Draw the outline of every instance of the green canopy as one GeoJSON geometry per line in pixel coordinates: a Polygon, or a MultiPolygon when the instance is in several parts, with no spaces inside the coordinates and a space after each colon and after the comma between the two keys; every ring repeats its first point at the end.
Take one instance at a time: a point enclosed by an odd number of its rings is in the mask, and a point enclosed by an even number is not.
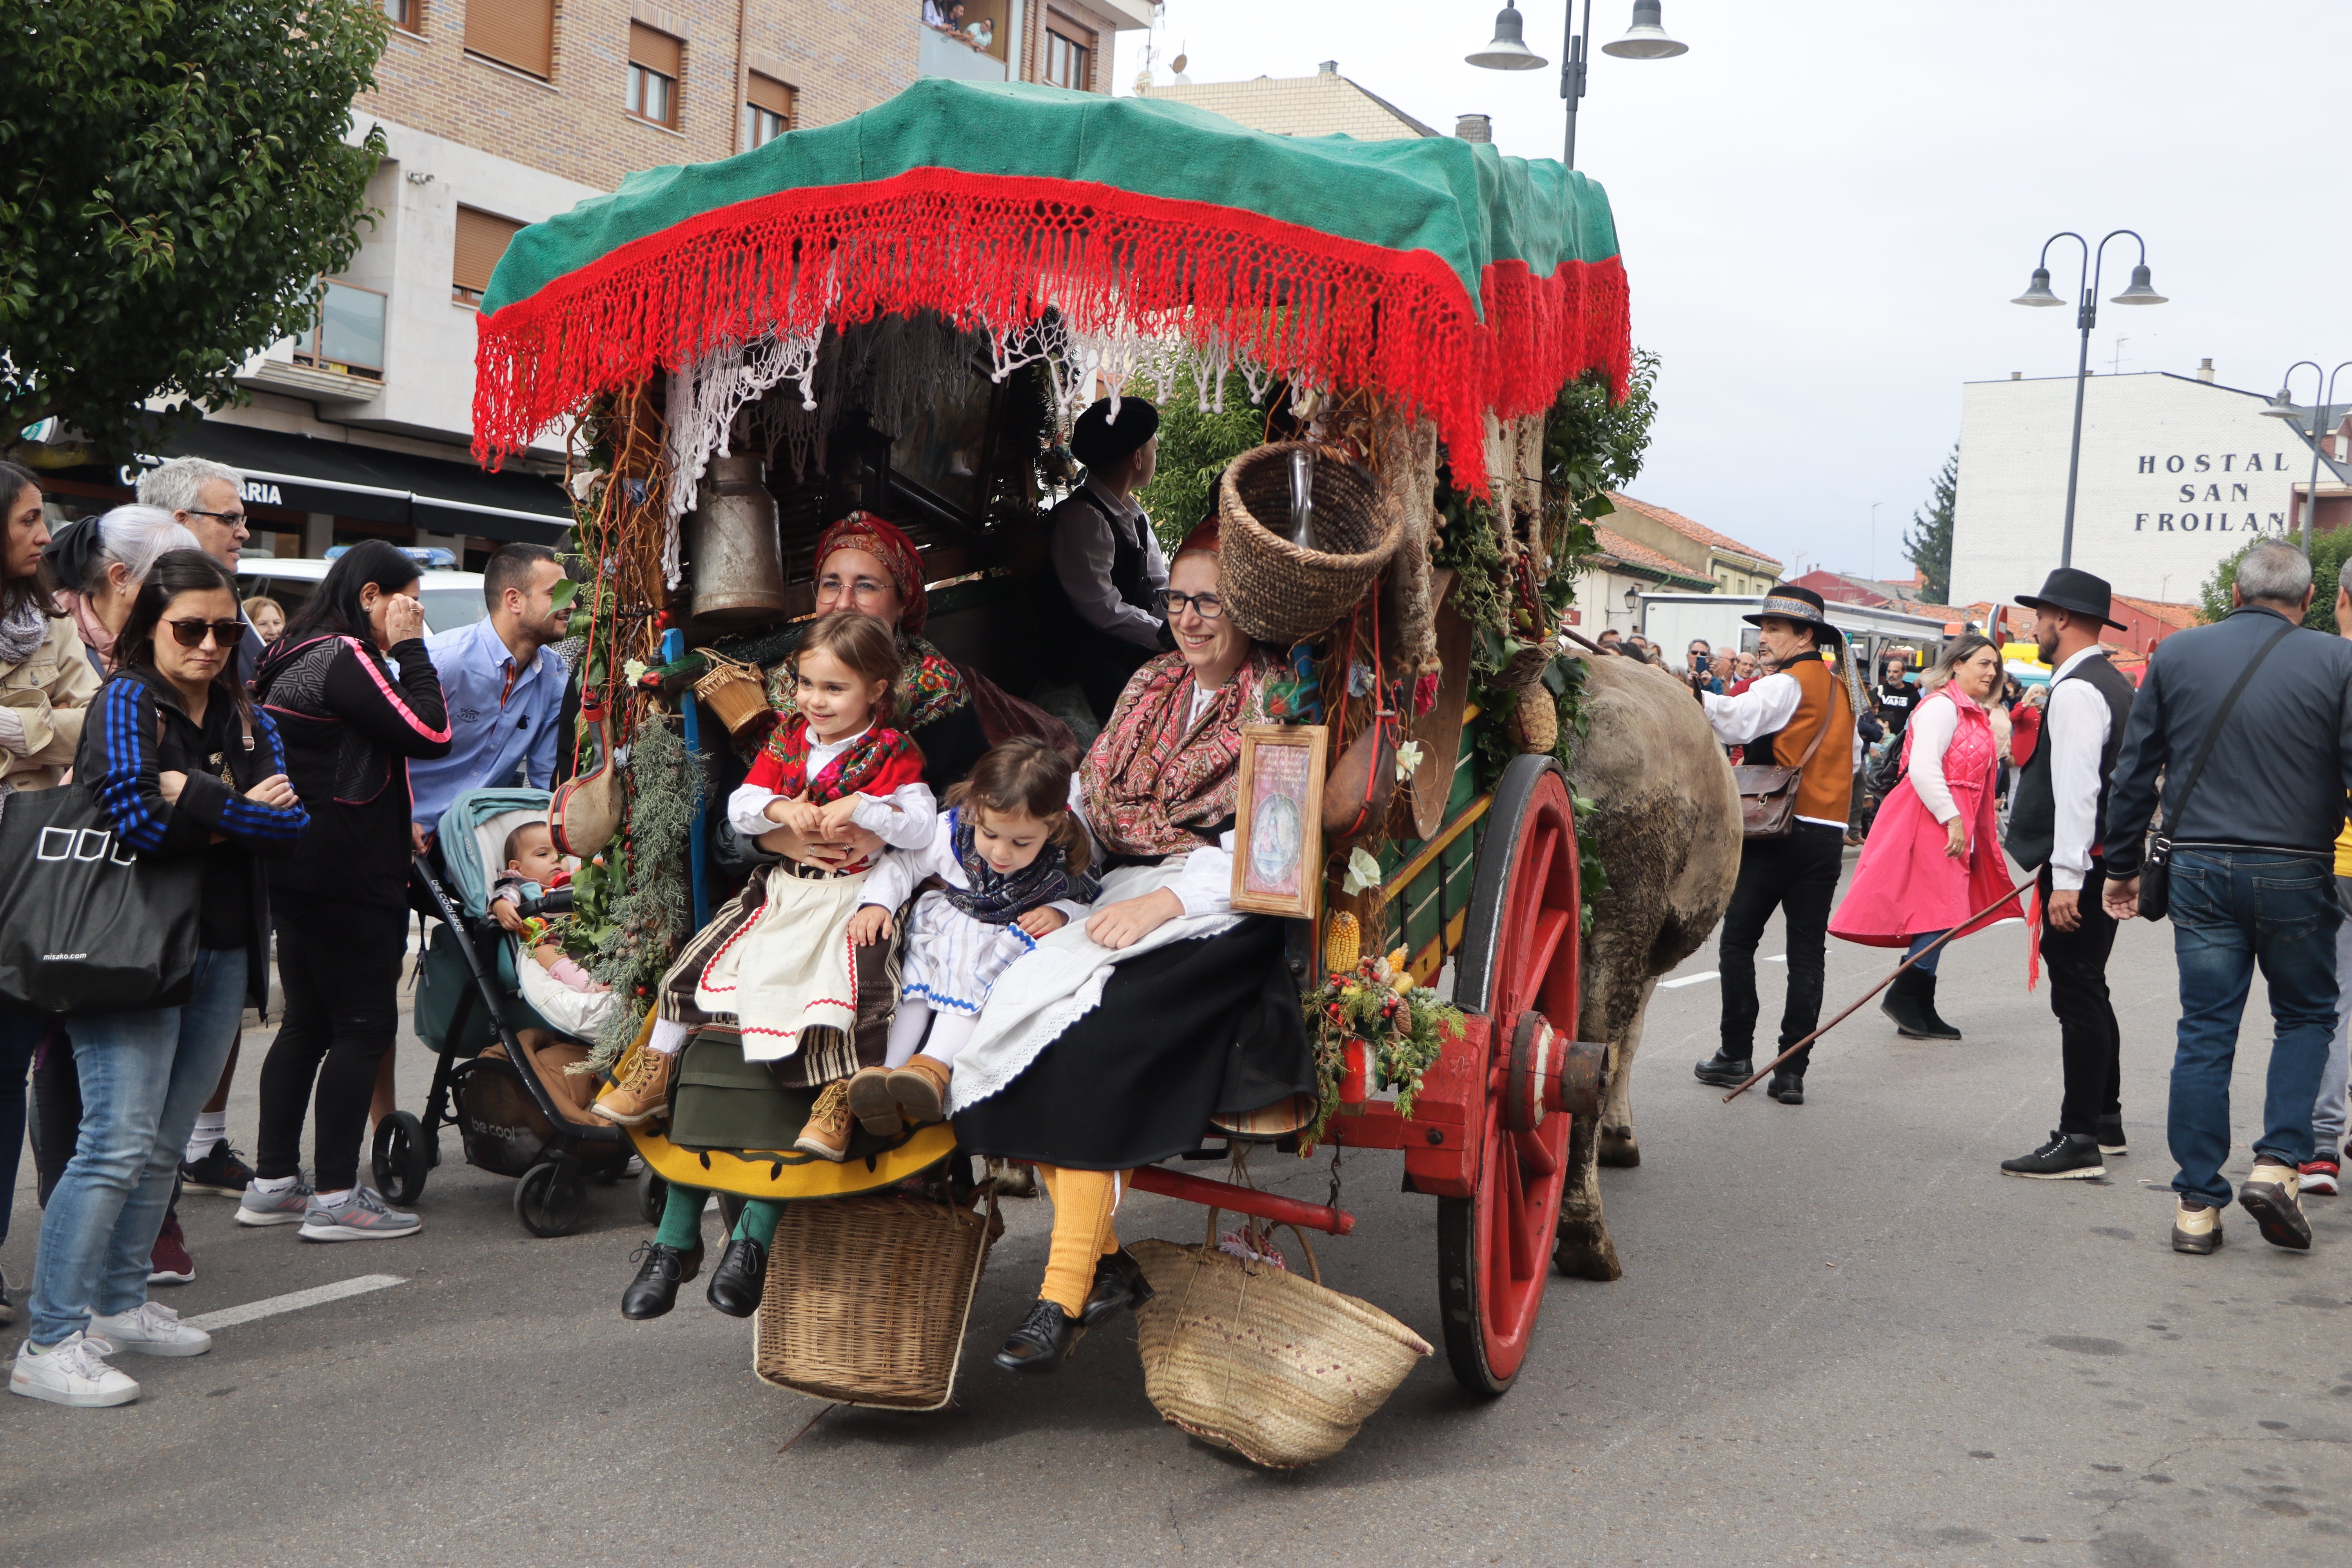
{"type": "Polygon", "coordinates": [[[1181,336],[1254,359],[1272,371],[1396,397],[1437,419],[1461,461],[1489,412],[1507,417],[1546,405],[1564,381],[1597,366],[1622,390],[1628,357],[1624,280],[1606,194],[1584,175],[1448,137],[1376,142],[1265,135],[1191,106],[1033,86],[925,79],[868,112],[718,163],[649,170],[515,237],[490,282],[480,326],[477,429],[486,459],[520,448],[552,419],[594,396],[759,337],[811,333],[891,311],[933,310],[1004,340],[1053,307],[1080,333],[1181,336]]]}

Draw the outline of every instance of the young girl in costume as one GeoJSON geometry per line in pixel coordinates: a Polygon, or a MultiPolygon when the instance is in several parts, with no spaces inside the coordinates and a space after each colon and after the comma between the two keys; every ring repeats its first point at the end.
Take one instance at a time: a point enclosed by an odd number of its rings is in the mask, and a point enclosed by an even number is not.
{"type": "Polygon", "coordinates": [[[975,1027],[982,1005],[998,975],[1041,938],[1083,914],[1099,889],[1086,871],[1091,858],[1090,836],[1071,801],[1073,765],[1041,740],[1021,736],[986,752],[966,781],[952,786],[928,843],[887,853],[866,881],[849,931],[859,943],[892,935],[895,913],[913,889],[934,877],[941,886],[922,894],[908,921],[902,988],[884,1066],[862,1069],[849,1080],[848,1106],[868,1131],[884,1137],[941,1120],[952,1060],[975,1027]]]}
{"type": "MultiPolygon", "coordinates": [[[[631,1073],[593,1108],[607,1118],[632,1126],[664,1113],[677,1056],[692,1032],[672,1002],[689,999],[694,1016],[736,1022],[745,1060],[776,1062],[854,1029],[856,989],[850,923],[872,864],[862,859],[836,868],[790,860],[772,868],[688,944],[662,983],[662,1016],[631,1073]]],[[[921,780],[920,749],[887,723],[887,699],[900,662],[889,628],[862,613],[838,611],[812,622],[796,652],[796,710],[782,723],[728,805],[730,822],[749,837],[787,826],[803,841],[831,839],[853,823],[900,848],[919,846],[932,837],[935,802],[921,780]]],[[[623,1300],[624,1316],[641,1320],[668,1311],[678,1285],[699,1269],[702,1191],[673,1185],[656,1240],[623,1300]]],[[[754,1312],[763,1289],[767,1250],[781,1212],[776,1202],[751,1199],[708,1288],[712,1306],[739,1318],[754,1312]]],[[[845,1158],[852,1129],[845,1077],[824,1085],[793,1147],[833,1162],[845,1158]]],[[[680,1117],[668,1136],[683,1147],[706,1147],[680,1117]]]]}

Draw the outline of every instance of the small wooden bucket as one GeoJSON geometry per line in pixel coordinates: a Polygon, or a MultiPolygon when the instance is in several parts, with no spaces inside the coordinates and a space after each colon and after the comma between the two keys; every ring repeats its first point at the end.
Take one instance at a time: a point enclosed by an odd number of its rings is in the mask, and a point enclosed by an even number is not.
{"type": "Polygon", "coordinates": [[[693,692],[732,735],[740,736],[769,711],[765,685],[756,667],[709,650],[704,650],[711,668],[695,682],[693,692]]]}

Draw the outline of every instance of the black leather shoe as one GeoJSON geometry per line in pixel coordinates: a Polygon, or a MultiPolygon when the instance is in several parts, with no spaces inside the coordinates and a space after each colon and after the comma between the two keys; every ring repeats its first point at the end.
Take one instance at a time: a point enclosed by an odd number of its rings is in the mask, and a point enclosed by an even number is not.
{"type": "Polygon", "coordinates": [[[1146,1279],[1138,1261],[1123,1247],[1100,1258],[1089,1295],[1080,1313],[1081,1326],[1090,1329],[1122,1308],[1131,1309],[1152,1299],[1155,1293],[1146,1279]]]}
{"type": "Polygon", "coordinates": [[[995,1364],[1006,1371],[1019,1373],[1045,1373],[1054,1371],[1066,1359],[1085,1329],[1081,1321],[1066,1316],[1055,1303],[1038,1300],[993,1358],[995,1364]]]}
{"type": "Polygon", "coordinates": [[[763,1296],[768,1250],[755,1240],[739,1237],[729,1240],[706,1292],[710,1306],[731,1317],[749,1318],[755,1313],[763,1296]]]}
{"type": "Polygon", "coordinates": [[[664,1316],[672,1310],[679,1285],[698,1276],[704,1254],[698,1242],[690,1251],[681,1251],[657,1242],[646,1242],[632,1255],[632,1261],[642,1259],[639,1270],[624,1292],[621,1309],[625,1320],[644,1321],[664,1316]]]}
{"type": "Polygon", "coordinates": [[[1768,1097],[1786,1105],[1796,1106],[1804,1103],[1802,1075],[1783,1070],[1774,1073],[1767,1088],[1768,1097]]]}
{"type": "Polygon", "coordinates": [[[1716,1056],[1696,1065],[1695,1075],[1698,1081],[1721,1087],[1735,1088],[1747,1080],[1753,1073],[1752,1058],[1745,1057],[1735,1058],[1726,1057],[1719,1050],[1716,1056]]]}

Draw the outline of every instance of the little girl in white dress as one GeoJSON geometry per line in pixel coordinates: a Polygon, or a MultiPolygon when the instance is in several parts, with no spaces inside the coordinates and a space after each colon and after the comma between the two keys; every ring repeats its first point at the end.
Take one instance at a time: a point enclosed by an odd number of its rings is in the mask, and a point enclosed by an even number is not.
{"type": "Polygon", "coordinates": [[[1044,742],[1024,737],[998,745],[982,757],[966,781],[950,788],[929,843],[884,854],[866,880],[849,931],[854,942],[869,943],[891,932],[894,912],[929,879],[940,885],[921,894],[908,920],[900,997],[883,1067],[864,1068],[849,1081],[849,1108],[869,1131],[885,1137],[941,1119],[953,1056],[971,1037],[990,989],[1003,972],[1043,937],[1084,912],[1099,889],[1086,871],[1091,861],[1091,837],[1071,798],[1073,767],[1044,742]]]}

